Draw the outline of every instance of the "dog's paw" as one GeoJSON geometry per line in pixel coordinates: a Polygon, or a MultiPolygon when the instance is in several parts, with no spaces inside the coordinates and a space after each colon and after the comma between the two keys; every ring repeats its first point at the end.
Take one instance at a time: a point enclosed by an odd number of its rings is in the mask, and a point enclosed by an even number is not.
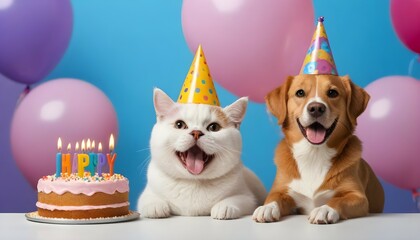
{"type": "Polygon", "coordinates": [[[329,224],[338,222],[340,217],[337,211],[327,205],[323,205],[321,206],[316,208],[312,210],[308,218],[309,222],[313,224],[329,224]]]}
{"type": "Polygon", "coordinates": [[[227,204],[223,202],[220,202],[218,203],[212,207],[211,212],[211,217],[215,219],[223,220],[234,219],[241,217],[241,213],[238,207],[236,206],[227,204]]]}
{"type": "Polygon", "coordinates": [[[162,201],[158,201],[158,202],[147,204],[138,209],[138,210],[143,217],[150,218],[166,218],[170,216],[170,208],[168,204],[162,201]]]}
{"type": "Polygon", "coordinates": [[[271,202],[271,203],[258,207],[254,212],[252,217],[254,221],[263,223],[266,222],[272,222],[279,221],[280,217],[281,216],[279,207],[277,203],[278,202],[271,202]]]}

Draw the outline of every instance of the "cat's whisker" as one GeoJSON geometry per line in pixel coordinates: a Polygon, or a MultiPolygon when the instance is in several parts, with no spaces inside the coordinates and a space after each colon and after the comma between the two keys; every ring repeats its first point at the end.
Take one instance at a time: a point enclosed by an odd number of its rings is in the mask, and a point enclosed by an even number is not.
{"type": "Polygon", "coordinates": [[[146,172],[146,170],[151,160],[151,155],[149,154],[147,158],[146,158],[142,161],[140,163],[137,168],[137,172],[142,175],[143,175],[144,172],[146,172]]]}
{"type": "Polygon", "coordinates": [[[147,157],[142,161],[140,163],[137,167],[137,169],[136,169],[139,174],[143,175],[143,174],[146,170],[149,163],[150,163],[151,157],[150,152],[151,148],[149,147],[145,147],[147,148],[140,149],[135,152],[138,153],[146,151],[149,151],[149,153],[147,157]]]}
{"type": "Polygon", "coordinates": [[[140,149],[135,152],[139,153],[137,152],[142,152],[148,150],[150,150],[150,147],[148,147],[146,148],[140,149]]]}
{"type": "Polygon", "coordinates": [[[241,154],[241,151],[239,151],[233,148],[230,148],[226,146],[215,143],[214,142],[214,147],[219,151],[215,151],[217,152],[221,151],[231,153],[237,153],[241,154]]]}
{"type": "Polygon", "coordinates": [[[164,144],[160,146],[160,151],[166,153],[174,153],[175,151],[175,149],[174,151],[175,147],[171,145],[167,144],[164,144]]]}
{"type": "Polygon", "coordinates": [[[172,146],[170,146],[166,145],[162,150],[165,152],[170,152],[168,153],[175,154],[176,152],[176,150],[174,149],[177,149],[172,146]]]}

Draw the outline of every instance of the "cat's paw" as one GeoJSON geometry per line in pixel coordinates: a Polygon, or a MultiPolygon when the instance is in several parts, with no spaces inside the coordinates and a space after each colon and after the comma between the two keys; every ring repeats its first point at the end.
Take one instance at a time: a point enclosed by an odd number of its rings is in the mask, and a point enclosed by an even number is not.
{"type": "Polygon", "coordinates": [[[281,216],[279,207],[277,203],[278,202],[271,202],[271,203],[258,207],[254,212],[252,217],[254,221],[262,223],[267,222],[272,222],[279,221],[280,217],[281,216]]]}
{"type": "Polygon", "coordinates": [[[139,208],[138,210],[143,217],[150,218],[166,218],[170,216],[170,208],[168,204],[164,202],[157,202],[153,203],[147,204],[139,208]]]}
{"type": "Polygon", "coordinates": [[[308,218],[309,222],[313,224],[329,224],[338,222],[339,218],[339,215],[337,211],[327,205],[323,205],[321,206],[316,208],[312,210],[308,218]]]}
{"type": "Polygon", "coordinates": [[[220,202],[213,206],[211,210],[211,217],[215,219],[223,220],[234,219],[241,217],[241,213],[238,207],[236,206],[227,204],[223,202],[220,202]]]}

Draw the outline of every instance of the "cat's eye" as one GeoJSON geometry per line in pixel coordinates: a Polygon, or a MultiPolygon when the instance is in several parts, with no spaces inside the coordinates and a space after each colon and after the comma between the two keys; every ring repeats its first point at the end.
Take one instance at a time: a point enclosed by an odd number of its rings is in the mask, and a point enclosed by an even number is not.
{"type": "Polygon", "coordinates": [[[215,132],[219,131],[221,128],[221,127],[218,123],[214,122],[214,123],[209,124],[207,128],[208,131],[215,132]]]}
{"type": "Polygon", "coordinates": [[[296,91],[295,95],[300,98],[304,97],[305,95],[305,91],[302,89],[300,89],[296,91]]]}
{"type": "Polygon", "coordinates": [[[331,89],[329,91],[328,89],[327,96],[330,98],[336,98],[339,94],[337,90],[331,89]]]}
{"type": "Polygon", "coordinates": [[[174,125],[175,128],[180,129],[186,129],[188,128],[187,124],[183,121],[181,120],[177,120],[174,125]]]}

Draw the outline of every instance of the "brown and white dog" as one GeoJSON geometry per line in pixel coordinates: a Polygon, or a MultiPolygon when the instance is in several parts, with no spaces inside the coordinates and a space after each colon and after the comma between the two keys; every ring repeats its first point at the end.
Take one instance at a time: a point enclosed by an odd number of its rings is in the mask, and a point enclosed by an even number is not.
{"type": "Polygon", "coordinates": [[[339,220],[364,216],[370,213],[378,213],[383,211],[384,201],[384,194],[382,186],[370,167],[361,157],[362,149],[360,140],[353,134],[356,124],[356,119],[365,109],[370,97],[363,89],[352,83],[348,76],[343,77],[330,75],[300,75],[293,77],[289,77],[285,83],[271,92],[266,97],[267,107],[272,114],[278,118],[278,123],[282,125],[282,129],[285,137],[276,148],[274,161],[277,167],[277,173],[271,190],[263,205],[254,210],[253,219],[258,222],[269,222],[278,221],[281,217],[296,213],[308,214],[310,223],[319,224],[335,223],[339,220]]]}

